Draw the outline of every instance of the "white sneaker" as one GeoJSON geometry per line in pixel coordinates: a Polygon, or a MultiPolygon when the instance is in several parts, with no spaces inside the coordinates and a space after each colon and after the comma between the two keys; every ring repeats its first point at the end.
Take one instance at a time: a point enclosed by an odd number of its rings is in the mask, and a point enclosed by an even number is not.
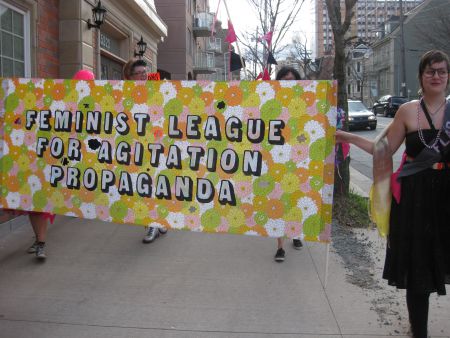
{"type": "Polygon", "coordinates": [[[150,243],[154,241],[159,235],[159,233],[158,228],[152,227],[148,227],[148,228],[147,232],[142,241],[144,242],[142,243],[150,243]]]}
{"type": "Polygon", "coordinates": [[[158,228],[159,232],[162,234],[166,234],[168,230],[166,227],[162,226],[158,228]]]}

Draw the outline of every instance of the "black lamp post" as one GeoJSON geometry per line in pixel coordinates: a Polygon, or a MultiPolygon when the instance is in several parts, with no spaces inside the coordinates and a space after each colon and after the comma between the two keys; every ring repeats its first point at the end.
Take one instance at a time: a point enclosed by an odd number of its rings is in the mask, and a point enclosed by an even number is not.
{"type": "Polygon", "coordinates": [[[138,47],[138,52],[135,51],[134,54],[135,58],[137,56],[140,58],[142,58],[146,51],[147,47],[147,43],[144,41],[142,35],[141,38],[137,43],[138,47]]]}
{"type": "Polygon", "coordinates": [[[92,15],[94,23],[91,23],[91,19],[88,19],[87,23],[89,29],[94,28],[98,28],[98,30],[103,23],[107,11],[105,7],[103,7],[100,0],[99,0],[97,4],[92,10],[92,15]]]}

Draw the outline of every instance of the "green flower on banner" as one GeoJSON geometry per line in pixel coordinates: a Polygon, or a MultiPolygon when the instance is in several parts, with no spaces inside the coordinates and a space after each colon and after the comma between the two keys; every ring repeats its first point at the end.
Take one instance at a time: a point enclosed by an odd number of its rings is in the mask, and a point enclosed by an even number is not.
{"type": "Polygon", "coordinates": [[[45,191],[39,190],[34,193],[32,198],[34,207],[38,209],[43,209],[47,204],[47,194],[45,191]]]}
{"type": "Polygon", "coordinates": [[[317,214],[309,217],[304,221],[303,227],[303,231],[306,236],[315,237],[319,235],[323,230],[325,226],[323,219],[318,215],[317,214]]]}
{"type": "Polygon", "coordinates": [[[142,220],[149,216],[149,210],[148,205],[140,201],[137,201],[139,202],[134,203],[133,209],[136,219],[142,220]]]}
{"type": "Polygon", "coordinates": [[[196,97],[200,96],[203,91],[202,87],[197,84],[192,87],[192,88],[194,92],[195,96],[198,96],[196,97]]]}
{"type": "Polygon", "coordinates": [[[261,110],[261,117],[267,120],[271,120],[276,118],[280,115],[282,110],[282,106],[280,102],[274,99],[271,99],[262,105],[261,110]]]}
{"type": "Polygon", "coordinates": [[[80,207],[82,202],[80,198],[81,197],[75,196],[74,195],[71,199],[73,205],[77,208],[79,208],[80,207]]]}
{"type": "Polygon", "coordinates": [[[125,110],[129,111],[133,108],[134,104],[134,102],[132,98],[125,98],[123,101],[123,106],[125,110]]]}
{"type": "Polygon", "coordinates": [[[19,99],[16,94],[12,93],[5,99],[5,108],[6,112],[10,112],[14,111],[17,107],[19,103],[19,99]]]}
{"type": "Polygon", "coordinates": [[[258,196],[267,196],[274,188],[275,184],[272,176],[271,176],[267,174],[256,178],[253,184],[253,190],[255,195],[258,196]]]}
{"type": "Polygon", "coordinates": [[[217,211],[213,209],[209,209],[202,214],[201,219],[201,224],[203,228],[207,231],[212,232],[219,226],[221,220],[221,216],[220,215],[217,211]]]}
{"type": "Polygon", "coordinates": [[[24,171],[19,171],[17,174],[17,180],[22,187],[27,181],[27,178],[29,174],[28,172],[24,171]]]}
{"type": "Polygon", "coordinates": [[[103,111],[107,111],[111,112],[115,110],[115,103],[114,98],[110,95],[104,95],[100,102],[103,111]]]}
{"type": "Polygon", "coordinates": [[[32,93],[26,93],[23,100],[24,104],[26,108],[34,108],[36,105],[36,96],[32,93]]]}
{"type": "Polygon", "coordinates": [[[310,181],[310,185],[313,190],[318,191],[322,188],[324,184],[323,179],[322,177],[318,176],[313,176],[310,181]]]}
{"type": "Polygon", "coordinates": [[[27,84],[27,87],[29,91],[34,91],[35,89],[35,83],[34,85],[33,81],[29,81],[27,84]]]}
{"type": "Polygon", "coordinates": [[[179,116],[183,110],[183,106],[182,102],[178,99],[176,98],[172,98],[174,99],[169,100],[165,106],[164,107],[164,114],[166,118],[168,118],[170,114],[171,115],[179,116]]]}
{"type": "Polygon", "coordinates": [[[292,87],[293,93],[294,91],[294,96],[299,96],[303,94],[304,92],[304,91],[303,87],[299,86],[300,85],[296,85],[292,87]]]}
{"type": "Polygon", "coordinates": [[[0,167],[1,167],[3,172],[8,172],[11,170],[14,163],[14,162],[11,156],[9,155],[4,155],[4,156],[0,158],[0,167]]]}
{"type": "Polygon", "coordinates": [[[45,168],[46,167],[46,163],[44,159],[42,158],[38,158],[37,161],[37,167],[41,170],[45,168]]]}
{"type": "Polygon", "coordinates": [[[326,100],[319,100],[316,105],[318,112],[322,114],[326,114],[329,111],[330,107],[330,103],[326,100]]]}
{"type": "Polygon", "coordinates": [[[281,180],[280,184],[284,192],[288,193],[292,193],[299,189],[300,183],[298,176],[292,173],[286,173],[281,180]]]}
{"type": "Polygon", "coordinates": [[[205,102],[201,99],[197,97],[194,97],[189,104],[189,109],[191,113],[191,114],[200,115],[204,112],[205,106],[205,102]]]}
{"type": "Polygon", "coordinates": [[[248,81],[241,81],[239,85],[239,88],[240,86],[242,92],[242,96],[244,100],[248,98],[250,93],[250,85],[248,81]]]}
{"type": "Polygon", "coordinates": [[[287,193],[283,193],[280,199],[280,200],[283,204],[285,210],[287,210],[291,208],[295,205],[295,201],[293,200],[292,195],[287,193]]]}
{"type": "Polygon", "coordinates": [[[296,167],[296,163],[291,160],[287,162],[286,161],[285,165],[288,172],[292,172],[296,170],[297,169],[296,167]]]}
{"type": "Polygon", "coordinates": [[[162,205],[159,205],[157,208],[157,213],[160,218],[165,218],[169,215],[169,211],[167,207],[162,205]]]}
{"type": "Polygon", "coordinates": [[[332,149],[331,142],[326,143],[328,142],[325,138],[321,138],[311,144],[309,152],[310,159],[316,161],[323,161],[330,153],[332,149]]]}
{"type": "Polygon", "coordinates": [[[2,197],[6,197],[8,195],[9,191],[7,187],[3,186],[1,186],[0,189],[0,194],[2,197]]]}
{"type": "Polygon", "coordinates": [[[163,97],[162,93],[158,92],[154,92],[154,94],[148,98],[147,102],[147,106],[148,105],[162,106],[164,101],[164,97],[163,97]]]}
{"type": "Polygon", "coordinates": [[[228,220],[230,227],[234,228],[238,228],[241,226],[245,225],[245,216],[242,210],[237,208],[230,208],[230,209],[227,215],[226,214],[226,219],[228,220]]]}
{"type": "Polygon", "coordinates": [[[219,174],[218,176],[217,172],[212,172],[208,174],[206,178],[215,186],[219,181],[219,174]]]}
{"type": "Polygon", "coordinates": [[[268,217],[266,213],[259,211],[257,211],[254,217],[256,224],[261,225],[261,226],[266,224],[268,220],[268,217]]]}
{"type": "Polygon", "coordinates": [[[46,107],[49,107],[52,103],[53,102],[53,98],[50,96],[48,95],[44,97],[43,102],[46,107]]]}
{"type": "Polygon", "coordinates": [[[294,207],[296,208],[291,208],[285,213],[284,218],[287,221],[293,221],[300,222],[302,219],[302,210],[299,208],[294,207]]]}
{"type": "Polygon", "coordinates": [[[260,103],[260,98],[258,94],[256,93],[249,93],[245,98],[242,104],[242,107],[259,107],[260,103]]]}
{"type": "Polygon", "coordinates": [[[50,196],[51,201],[55,207],[60,207],[58,208],[64,207],[65,203],[64,198],[64,196],[62,192],[58,190],[56,190],[51,194],[51,198],[50,196]]]}
{"type": "Polygon", "coordinates": [[[12,131],[12,126],[9,124],[5,124],[4,128],[5,134],[10,134],[12,131]]]}
{"type": "Polygon", "coordinates": [[[104,88],[106,92],[106,93],[111,94],[113,90],[113,86],[109,83],[106,83],[104,86],[104,88]]]}
{"type": "Polygon", "coordinates": [[[123,202],[119,200],[113,203],[110,208],[110,214],[113,219],[113,221],[123,221],[123,220],[128,213],[128,209],[124,202],[123,202]]]}
{"type": "Polygon", "coordinates": [[[85,97],[79,101],[78,106],[78,108],[79,110],[84,112],[89,111],[93,111],[95,108],[95,102],[94,98],[90,96],[87,96],[85,97]]]}

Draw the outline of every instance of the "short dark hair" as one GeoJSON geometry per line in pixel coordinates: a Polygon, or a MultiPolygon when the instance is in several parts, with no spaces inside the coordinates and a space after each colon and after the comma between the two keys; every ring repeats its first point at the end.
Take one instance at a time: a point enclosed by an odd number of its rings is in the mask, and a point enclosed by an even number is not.
{"type": "MultiPolygon", "coordinates": [[[[423,91],[422,75],[423,75],[425,70],[427,66],[431,66],[432,64],[442,62],[446,62],[447,66],[447,72],[450,72],[450,63],[448,55],[444,52],[440,50],[431,50],[422,55],[422,56],[420,60],[419,67],[419,72],[418,74],[420,85],[422,89],[421,90],[423,91]]],[[[447,79],[447,87],[449,83],[449,79],[447,79]]]]}
{"type": "Polygon", "coordinates": [[[123,70],[123,76],[125,80],[131,79],[130,78],[131,76],[134,71],[135,68],[141,66],[147,67],[147,63],[144,60],[140,59],[131,59],[124,65],[123,70]]]}
{"type": "Polygon", "coordinates": [[[276,76],[276,80],[280,80],[288,74],[288,73],[292,73],[294,76],[296,80],[301,80],[301,77],[299,73],[296,69],[292,67],[284,66],[278,72],[276,76]]]}

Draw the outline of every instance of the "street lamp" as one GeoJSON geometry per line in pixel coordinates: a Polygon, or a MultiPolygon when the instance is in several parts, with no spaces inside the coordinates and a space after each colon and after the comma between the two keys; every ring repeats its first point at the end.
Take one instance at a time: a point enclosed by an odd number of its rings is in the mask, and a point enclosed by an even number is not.
{"type": "Polygon", "coordinates": [[[95,6],[92,10],[93,23],[91,23],[91,19],[87,19],[88,29],[95,28],[99,29],[102,24],[103,24],[105,16],[107,11],[105,7],[103,7],[100,0],[99,0],[96,7],[95,6]]]}
{"type": "Polygon", "coordinates": [[[135,51],[134,54],[135,58],[137,56],[140,58],[142,58],[145,53],[147,48],[147,44],[143,39],[142,35],[141,34],[141,38],[137,43],[138,48],[138,52],[135,51]]]}

